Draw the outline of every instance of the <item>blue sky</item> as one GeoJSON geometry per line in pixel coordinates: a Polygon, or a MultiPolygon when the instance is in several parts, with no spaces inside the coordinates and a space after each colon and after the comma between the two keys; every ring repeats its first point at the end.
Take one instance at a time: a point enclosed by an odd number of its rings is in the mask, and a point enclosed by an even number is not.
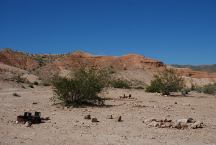
{"type": "Polygon", "coordinates": [[[214,0],[0,0],[0,48],[13,48],[17,50],[33,53],[65,53],[77,50],[83,50],[98,55],[123,55],[129,53],[136,53],[161,60],[168,64],[216,64],[216,1],[214,0]]]}

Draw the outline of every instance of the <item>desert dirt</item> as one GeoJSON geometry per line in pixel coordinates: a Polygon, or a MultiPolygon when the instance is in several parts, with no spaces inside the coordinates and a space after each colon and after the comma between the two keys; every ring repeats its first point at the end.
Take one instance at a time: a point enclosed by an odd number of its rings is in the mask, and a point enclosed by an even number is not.
{"type": "Polygon", "coordinates": [[[188,145],[212,145],[216,144],[216,96],[207,95],[194,93],[190,93],[187,97],[178,96],[168,97],[160,96],[157,94],[146,93],[142,90],[108,89],[103,95],[108,99],[105,101],[106,107],[100,107],[67,108],[57,105],[53,105],[50,99],[53,95],[51,87],[37,86],[34,88],[22,88],[12,83],[0,82],[0,145],[71,145],[161,145],[167,144],[172,145],[177,145],[181,144],[188,145]],[[162,128],[148,127],[143,121],[150,118],[165,119],[165,118],[175,120],[189,117],[201,121],[205,124],[205,128],[195,129],[187,129],[181,130],[173,128],[162,128]],[[41,112],[42,117],[50,117],[50,120],[40,124],[34,124],[30,127],[27,127],[23,124],[17,124],[15,123],[17,115],[21,115],[26,111],[32,112],[37,111],[41,112]],[[94,124],[89,120],[84,119],[84,116],[89,114],[100,121],[94,124]],[[132,94],[132,99],[120,99],[119,96],[132,94]],[[117,122],[116,120],[121,115],[123,122],[117,122]],[[112,115],[114,119],[107,119],[107,115],[112,115]],[[13,96],[13,93],[17,93],[21,97],[13,96]]]}

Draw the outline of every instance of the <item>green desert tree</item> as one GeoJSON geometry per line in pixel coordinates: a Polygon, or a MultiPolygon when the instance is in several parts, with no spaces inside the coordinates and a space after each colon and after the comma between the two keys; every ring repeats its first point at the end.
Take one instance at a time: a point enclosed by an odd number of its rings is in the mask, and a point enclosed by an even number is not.
{"type": "Polygon", "coordinates": [[[165,70],[157,75],[155,75],[153,81],[152,79],[151,83],[146,89],[147,92],[155,92],[162,93],[164,95],[170,95],[171,92],[176,92],[181,90],[184,86],[184,80],[179,74],[174,71],[176,70],[170,69],[165,69],[165,70]]]}
{"type": "Polygon", "coordinates": [[[80,105],[88,103],[95,104],[103,104],[103,99],[101,99],[98,95],[103,89],[104,88],[108,85],[109,75],[105,70],[101,70],[92,68],[82,68],[77,71],[69,78],[60,77],[56,77],[53,81],[53,89],[54,93],[53,100],[59,100],[63,101],[66,105],[80,105]]]}

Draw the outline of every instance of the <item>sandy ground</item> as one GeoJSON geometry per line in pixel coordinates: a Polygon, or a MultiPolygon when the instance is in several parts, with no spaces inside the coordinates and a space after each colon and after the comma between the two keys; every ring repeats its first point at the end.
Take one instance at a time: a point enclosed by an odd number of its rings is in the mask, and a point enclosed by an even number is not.
{"type": "Polygon", "coordinates": [[[53,95],[50,87],[38,87],[25,89],[14,86],[1,83],[0,88],[0,145],[69,145],[161,145],[167,144],[172,145],[186,144],[195,145],[203,145],[207,144],[212,145],[216,145],[216,97],[208,95],[192,93],[187,97],[175,96],[177,97],[163,97],[156,94],[150,94],[146,93],[142,90],[131,90],[111,89],[104,95],[110,99],[106,100],[107,107],[99,108],[95,107],[79,108],[65,108],[53,105],[49,98],[53,95]],[[175,120],[176,119],[187,118],[191,117],[197,120],[203,121],[206,126],[205,128],[192,130],[193,129],[188,129],[182,130],[166,128],[154,128],[146,126],[143,121],[150,118],[162,119],[166,118],[175,120]],[[27,127],[24,125],[15,123],[17,115],[23,114],[24,111],[39,111],[42,113],[42,117],[50,117],[51,120],[41,124],[33,125],[31,127],[27,127]],[[88,114],[96,118],[101,122],[93,123],[89,120],[85,120],[84,116],[88,114]],[[119,99],[119,96],[124,94],[128,95],[130,93],[134,99],[119,99]],[[116,119],[120,115],[122,116],[123,122],[117,122],[116,119]],[[114,119],[106,119],[108,115],[113,115],[114,119]],[[15,93],[19,93],[20,97],[16,97],[11,94],[15,93]],[[33,104],[33,102],[37,102],[37,104],[33,104]]]}

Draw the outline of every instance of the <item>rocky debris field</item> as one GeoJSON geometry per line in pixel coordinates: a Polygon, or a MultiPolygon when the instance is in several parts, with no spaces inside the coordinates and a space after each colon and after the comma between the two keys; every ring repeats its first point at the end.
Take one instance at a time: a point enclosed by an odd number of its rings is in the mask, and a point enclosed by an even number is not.
{"type": "Polygon", "coordinates": [[[105,102],[106,106],[102,107],[84,107],[80,108],[66,107],[59,105],[54,105],[50,100],[53,94],[50,87],[35,86],[34,88],[22,88],[10,85],[1,85],[0,96],[0,145],[17,145],[21,144],[32,145],[115,145],[148,145],[157,144],[162,145],[166,144],[175,145],[181,144],[188,145],[211,145],[216,144],[216,112],[216,97],[192,92],[186,98],[178,95],[171,97],[166,97],[156,94],[146,93],[142,90],[110,89],[102,95],[107,98],[105,102]],[[16,122],[17,116],[26,112],[34,112],[36,111],[41,112],[43,116],[50,118],[45,123],[35,124],[28,122],[24,124],[16,122]],[[132,98],[119,98],[125,94],[131,94],[132,98]],[[14,96],[13,93],[19,94],[19,97],[14,96]]]}

